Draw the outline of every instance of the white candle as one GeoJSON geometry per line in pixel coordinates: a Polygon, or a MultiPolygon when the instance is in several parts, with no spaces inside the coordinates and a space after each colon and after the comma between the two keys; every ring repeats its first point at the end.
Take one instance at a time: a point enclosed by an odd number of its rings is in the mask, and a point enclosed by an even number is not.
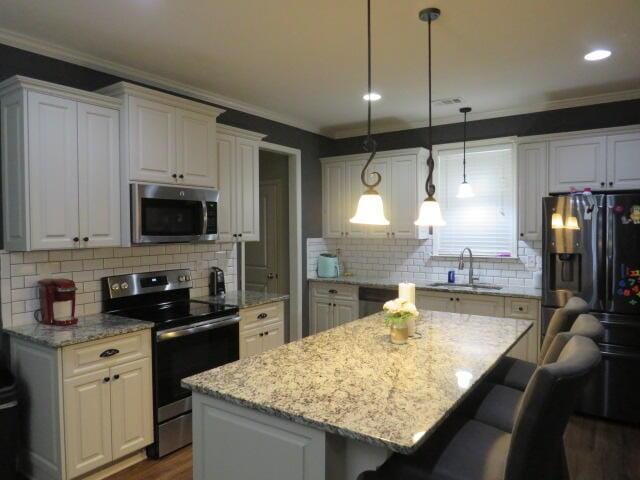
{"type": "Polygon", "coordinates": [[[415,284],[411,283],[399,283],[399,298],[410,302],[415,304],[415,284]]]}

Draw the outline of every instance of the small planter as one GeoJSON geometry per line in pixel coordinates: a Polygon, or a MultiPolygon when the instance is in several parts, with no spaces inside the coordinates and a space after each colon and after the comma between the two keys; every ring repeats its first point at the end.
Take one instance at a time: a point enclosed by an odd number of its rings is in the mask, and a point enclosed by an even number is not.
{"type": "Polygon", "coordinates": [[[392,325],[390,328],[390,337],[391,343],[398,345],[405,344],[407,343],[409,336],[409,330],[406,324],[403,326],[392,325]]]}

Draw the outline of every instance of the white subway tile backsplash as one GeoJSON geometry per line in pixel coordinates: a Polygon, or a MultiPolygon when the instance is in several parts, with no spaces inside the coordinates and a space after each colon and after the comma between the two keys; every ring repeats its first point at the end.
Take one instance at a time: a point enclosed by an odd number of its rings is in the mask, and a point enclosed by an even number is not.
{"type": "Polygon", "coordinates": [[[73,279],[77,287],[76,315],[96,314],[102,310],[102,290],[101,279],[107,275],[137,273],[160,270],[184,268],[190,269],[193,279],[192,297],[208,295],[209,267],[217,266],[224,269],[227,291],[236,290],[236,252],[234,244],[209,244],[187,245],[173,244],[168,245],[93,249],[0,253],[0,297],[2,301],[1,320],[4,325],[21,325],[35,322],[34,311],[39,309],[37,282],[42,278],[53,277],[73,279]]]}

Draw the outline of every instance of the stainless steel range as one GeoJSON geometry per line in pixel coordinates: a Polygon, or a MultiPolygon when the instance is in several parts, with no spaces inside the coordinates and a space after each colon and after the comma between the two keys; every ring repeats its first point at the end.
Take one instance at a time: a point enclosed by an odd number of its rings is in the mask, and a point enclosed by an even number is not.
{"type": "Polygon", "coordinates": [[[239,359],[239,311],[237,306],[207,303],[189,299],[189,292],[192,282],[189,270],[170,270],[164,271],[106,277],[103,281],[104,299],[104,311],[122,316],[154,322],[153,362],[155,443],[148,448],[147,454],[153,458],[161,457],[191,443],[191,393],[180,386],[181,379],[239,359]]]}

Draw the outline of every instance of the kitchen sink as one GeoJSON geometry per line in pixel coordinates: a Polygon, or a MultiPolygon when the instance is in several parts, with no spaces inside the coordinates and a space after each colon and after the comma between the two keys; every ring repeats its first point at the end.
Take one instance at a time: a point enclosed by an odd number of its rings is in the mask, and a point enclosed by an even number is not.
{"type": "Polygon", "coordinates": [[[458,283],[454,284],[446,282],[437,282],[429,284],[429,286],[438,287],[450,287],[461,288],[478,289],[495,290],[499,290],[503,288],[502,286],[493,284],[483,283],[474,283],[473,285],[466,283],[458,283]]]}

